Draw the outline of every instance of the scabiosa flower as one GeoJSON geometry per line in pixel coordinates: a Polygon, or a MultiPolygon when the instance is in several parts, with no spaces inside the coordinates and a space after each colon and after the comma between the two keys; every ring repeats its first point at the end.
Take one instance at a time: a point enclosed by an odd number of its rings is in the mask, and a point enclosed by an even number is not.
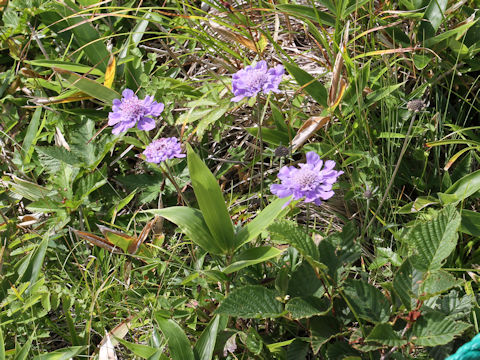
{"type": "Polygon", "coordinates": [[[279,92],[278,88],[285,70],[282,65],[277,65],[276,67],[268,69],[266,61],[262,60],[255,65],[250,65],[234,74],[232,81],[233,92],[235,96],[232,100],[234,102],[238,102],[246,97],[252,97],[261,91],[267,94],[271,91],[277,93],[279,92]]]}
{"type": "Polygon", "coordinates": [[[138,129],[147,131],[152,130],[155,126],[155,121],[152,117],[156,117],[160,115],[164,108],[164,104],[155,102],[152,96],[146,96],[145,99],[141,100],[135,95],[133,91],[129,89],[125,89],[122,94],[122,99],[117,99],[113,100],[112,112],[109,113],[109,118],[108,125],[114,126],[112,133],[116,135],[133,127],[137,124],[138,129]]]}
{"type": "Polygon", "coordinates": [[[179,158],[183,158],[187,155],[182,154],[181,145],[175,137],[171,137],[167,138],[162,138],[155,140],[147,146],[143,153],[146,157],[146,161],[153,163],[160,163],[168,159],[179,158]]]}
{"type": "Polygon", "coordinates": [[[300,168],[292,166],[285,166],[281,168],[277,176],[281,180],[281,184],[273,184],[270,188],[271,192],[281,198],[287,197],[293,195],[292,199],[297,200],[304,198],[304,202],[312,202],[317,205],[321,204],[322,200],[326,200],[330,198],[335,194],[332,188],[337,179],[344,172],[332,170],[335,166],[335,162],[331,160],[326,161],[323,168],[324,163],[315,152],[311,151],[306,154],[306,164],[299,164],[300,168]]]}

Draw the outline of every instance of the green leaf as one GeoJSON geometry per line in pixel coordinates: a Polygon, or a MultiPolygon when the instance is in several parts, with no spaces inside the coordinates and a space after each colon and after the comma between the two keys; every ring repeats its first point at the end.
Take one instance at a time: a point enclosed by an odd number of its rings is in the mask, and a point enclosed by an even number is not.
{"type": "Polygon", "coordinates": [[[293,298],[288,302],[286,306],[286,310],[291,313],[293,319],[297,320],[304,318],[309,318],[316,315],[325,315],[330,311],[331,307],[331,303],[326,297],[320,298],[313,296],[306,296],[304,297],[297,297],[293,298]]]}
{"type": "Polygon", "coordinates": [[[22,150],[23,160],[24,164],[29,164],[33,151],[32,145],[36,143],[36,138],[40,123],[40,119],[42,112],[42,108],[38,107],[35,111],[31,118],[31,120],[28,125],[27,129],[22,145],[22,150]]]}
{"type": "Polygon", "coordinates": [[[288,284],[288,294],[292,297],[312,296],[321,297],[324,293],[324,287],[322,282],[317,275],[312,267],[307,261],[303,261],[301,265],[297,267],[295,271],[293,272],[290,280],[288,284]]]}
{"type": "Polygon", "coordinates": [[[34,336],[32,335],[31,335],[25,344],[20,348],[18,352],[16,350],[14,360],[26,360],[29,354],[34,336]]]}
{"type": "Polygon", "coordinates": [[[461,225],[459,230],[462,232],[473,236],[480,237],[480,213],[473,211],[464,209],[461,213],[461,225]]]}
{"type": "Polygon", "coordinates": [[[53,68],[58,68],[64,70],[81,73],[87,73],[91,75],[100,76],[105,76],[104,72],[96,68],[93,68],[90,66],[69,62],[62,61],[58,60],[50,60],[43,59],[39,60],[32,60],[30,61],[26,60],[25,62],[31,65],[36,66],[46,67],[53,68]]]}
{"type": "Polygon", "coordinates": [[[200,158],[195,153],[188,143],[187,145],[187,160],[193,188],[201,211],[205,221],[215,242],[216,247],[220,248],[224,254],[231,253],[236,248],[234,230],[223,196],[222,192],[214,176],[200,158]]]}
{"type": "Polygon", "coordinates": [[[3,333],[0,327],[0,360],[4,360],[6,359],[5,354],[5,349],[3,333]]]}
{"type": "Polygon", "coordinates": [[[84,346],[74,346],[72,347],[66,348],[58,350],[55,351],[47,354],[43,354],[35,356],[32,360],[68,360],[75,356],[79,355],[88,347],[84,346]]]}
{"type": "Polygon", "coordinates": [[[309,351],[310,346],[308,342],[299,340],[300,339],[296,339],[288,346],[287,351],[287,355],[286,360],[291,360],[308,359],[307,355],[309,351]]]}
{"type": "Polygon", "coordinates": [[[374,91],[367,95],[366,107],[367,106],[369,106],[388,96],[393,92],[405,84],[405,82],[397,84],[388,86],[387,86],[380,89],[374,91]]]}
{"type": "Polygon", "coordinates": [[[197,209],[185,207],[169,207],[171,208],[146,210],[145,212],[159,215],[176,224],[184,234],[186,234],[193,242],[212,254],[220,255],[224,253],[224,250],[212,236],[204,219],[202,212],[197,209]]]}
{"type": "Polygon", "coordinates": [[[286,207],[284,210],[284,206],[288,199],[282,199],[278,198],[270,204],[258,214],[257,214],[253,220],[249,222],[241,228],[238,232],[235,237],[236,247],[237,249],[241,246],[249,242],[254,239],[263,231],[273,222],[280,216],[283,216],[288,210],[286,207]]]}
{"type": "Polygon", "coordinates": [[[463,322],[455,321],[441,313],[435,312],[423,314],[414,324],[410,336],[410,341],[419,346],[427,346],[432,347],[446,344],[453,340],[455,336],[461,335],[467,328],[471,327],[471,325],[463,322]]]}
{"type": "Polygon", "coordinates": [[[393,288],[395,292],[399,297],[404,306],[409,310],[413,309],[412,308],[412,302],[418,297],[420,284],[423,278],[424,273],[418,270],[413,267],[411,259],[407,258],[397,271],[394,277],[393,284],[393,288]]]}
{"type": "MultiPolygon", "coordinates": [[[[335,27],[335,19],[332,15],[318,9],[314,9],[313,7],[301,5],[293,4],[280,4],[275,7],[281,11],[298,18],[311,20],[325,25],[335,27]]],[[[335,8],[330,1],[326,2],[330,4],[332,8],[331,11],[335,13],[335,8]]]]}
{"type": "MultiPolygon", "coordinates": [[[[81,47],[94,67],[98,67],[101,71],[105,72],[108,63],[109,53],[103,41],[101,41],[101,36],[96,29],[92,26],[90,22],[84,22],[84,17],[75,15],[81,10],[72,1],[66,0],[65,3],[53,2],[51,5],[55,8],[57,13],[55,17],[50,16],[51,21],[47,21],[55,32],[61,32],[68,39],[72,39],[77,49],[81,47]],[[73,27],[65,33],[65,29],[73,25],[73,27]],[[68,36],[70,31],[74,36],[68,36]]],[[[45,18],[41,16],[43,20],[45,18]]]]}
{"type": "Polygon", "coordinates": [[[425,271],[439,269],[442,265],[443,261],[454,249],[457,243],[458,235],[457,230],[459,227],[461,219],[454,206],[450,205],[438,213],[436,217],[426,222],[419,223],[407,234],[407,240],[410,244],[412,248],[416,250],[418,254],[413,259],[413,265],[420,270],[425,271]]]}
{"type": "Polygon", "coordinates": [[[344,293],[349,302],[349,307],[352,307],[360,318],[375,323],[379,323],[388,321],[390,314],[390,304],[380,290],[365,281],[359,280],[353,280],[349,279],[345,283],[344,293]]]}
{"type": "MultiPolygon", "coordinates": [[[[281,145],[286,146],[290,143],[290,139],[287,132],[281,131],[276,129],[262,128],[262,140],[267,143],[273,146],[277,147],[281,145]]],[[[245,129],[249,134],[256,137],[259,137],[259,127],[249,127],[245,129]]]]}
{"type": "Polygon", "coordinates": [[[193,349],[195,357],[195,360],[208,360],[212,359],[216,341],[219,325],[220,315],[216,315],[210,322],[206,328],[203,331],[196,343],[193,349]]]}
{"type": "Polygon", "coordinates": [[[317,103],[325,107],[327,106],[327,91],[324,85],[317,80],[311,75],[294,64],[283,61],[283,63],[288,72],[292,75],[300,86],[305,86],[304,89],[317,103]]]}
{"type": "Polygon", "coordinates": [[[233,263],[226,267],[223,271],[226,275],[237,271],[243,268],[266,261],[282,254],[283,250],[280,250],[274,247],[266,246],[261,247],[251,248],[239,254],[234,257],[233,263]]]}
{"type": "Polygon", "coordinates": [[[91,96],[104,102],[109,105],[112,104],[113,100],[121,97],[119,93],[95,81],[85,77],[79,75],[73,72],[56,68],[55,67],[56,72],[60,74],[66,81],[76,88],[85,93],[91,96]]]}
{"type": "Polygon", "coordinates": [[[429,38],[435,35],[435,33],[444,19],[444,14],[448,1],[449,0],[431,0],[425,12],[417,33],[420,39],[424,40],[429,38]]]}
{"type": "Polygon", "coordinates": [[[256,355],[260,354],[263,348],[263,340],[262,338],[255,329],[254,327],[250,327],[247,331],[247,336],[245,340],[245,344],[249,351],[256,355]]]}
{"type": "Polygon", "coordinates": [[[170,354],[170,359],[175,360],[195,360],[193,352],[191,346],[187,337],[180,326],[177,323],[170,319],[166,319],[156,316],[156,319],[160,329],[166,338],[170,354]]]}
{"type": "Polygon", "coordinates": [[[304,256],[318,261],[319,257],[319,253],[318,249],[309,234],[302,228],[295,222],[286,220],[281,220],[283,221],[278,221],[269,226],[269,230],[272,234],[276,234],[274,240],[278,237],[294,247],[304,256]]]}
{"type": "Polygon", "coordinates": [[[32,254],[28,261],[28,265],[18,281],[21,282],[29,282],[30,284],[27,293],[32,289],[32,287],[36,282],[40,274],[43,263],[48,245],[48,236],[45,236],[40,243],[36,248],[32,254]]]}
{"type": "Polygon", "coordinates": [[[222,302],[216,310],[216,314],[220,314],[244,318],[272,318],[280,316],[283,314],[283,310],[282,303],[276,299],[276,292],[259,285],[249,285],[243,287],[234,289],[222,302]]]}
{"type": "Polygon", "coordinates": [[[474,194],[480,190],[480,170],[476,171],[463,177],[457,181],[449,188],[445,192],[445,194],[454,195],[450,199],[443,203],[445,204],[456,203],[465,199],[469,197],[474,194]]]}
{"type": "Polygon", "coordinates": [[[320,349],[320,347],[324,345],[338,334],[340,333],[340,324],[336,317],[330,316],[316,316],[310,320],[311,342],[314,353],[317,353],[320,349]]]}
{"type": "Polygon", "coordinates": [[[124,346],[134,354],[139,357],[143,358],[144,359],[148,359],[158,352],[158,349],[155,348],[147,345],[137,344],[126,341],[120,338],[116,338],[117,341],[124,346]]]}
{"type": "Polygon", "coordinates": [[[461,284],[461,281],[457,280],[453,275],[446,271],[440,269],[438,270],[434,270],[428,273],[421,285],[421,299],[423,300],[436,295],[443,293],[447,291],[453,287],[461,284]]]}
{"type": "Polygon", "coordinates": [[[365,340],[366,342],[371,341],[379,343],[383,345],[394,347],[392,346],[402,346],[406,344],[407,340],[402,339],[393,329],[392,325],[388,323],[381,323],[376,325],[365,340]]]}

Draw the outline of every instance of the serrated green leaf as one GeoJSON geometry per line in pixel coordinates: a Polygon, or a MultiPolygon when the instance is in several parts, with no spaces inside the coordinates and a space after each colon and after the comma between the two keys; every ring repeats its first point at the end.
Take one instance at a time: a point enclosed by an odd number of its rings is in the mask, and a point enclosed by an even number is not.
{"type": "Polygon", "coordinates": [[[453,340],[455,336],[461,335],[467,328],[471,327],[471,325],[467,323],[456,321],[444,316],[444,314],[436,312],[432,312],[421,316],[414,324],[410,336],[410,341],[419,346],[428,346],[432,347],[446,344],[453,340]]]}
{"type": "Polygon", "coordinates": [[[408,340],[401,339],[400,335],[396,333],[393,329],[392,325],[388,323],[381,323],[376,325],[365,340],[366,342],[371,341],[379,343],[383,345],[392,346],[402,346],[406,344],[408,340]]]}
{"type": "Polygon", "coordinates": [[[226,267],[223,271],[225,274],[229,274],[249,266],[263,262],[276,257],[280,255],[284,251],[278,249],[274,247],[266,246],[261,247],[251,248],[239,254],[234,257],[233,263],[226,267]]]}
{"type": "Polygon", "coordinates": [[[319,252],[317,247],[308,233],[296,223],[292,221],[285,220],[281,220],[274,223],[269,226],[269,231],[273,234],[294,247],[304,256],[319,261],[319,252]]]}
{"type": "Polygon", "coordinates": [[[250,285],[235,289],[225,298],[217,309],[215,314],[220,314],[244,318],[274,318],[282,315],[283,311],[282,303],[276,299],[277,295],[276,292],[259,285],[250,285]]]}
{"type": "Polygon", "coordinates": [[[345,283],[344,293],[349,302],[349,306],[353,307],[358,316],[363,319],[375,323],[379,323],[388,321],[390,314],[390,304],[380,290],[365,281],[359,280],[347,280],[345,283]]]}
{"type": "Polygon", "coordinates": [[[232,253],[236,246],[233,225],[230,218],[221,189],[214,176],[203,162],[193,150],[189,144],[187,144],[187,160],[193,188],[201,211],[205,222],[215,243],[215,247],[221,249],[224,254],[232,253]]]}
{"type": "Polygon", "coordinates": [[[295,271],[292,273],[291,278],[288,284],[288,294],[292,297],[312,296],[321,297],[324,293],[325,290],[322,282],[319,278],[315,272],[313,268],[308,262],[304,261],[301,265],[297,267],[295,271]]]}
{"type": "Polygon", "coordinates": [[[453,287],[461,284],[461,281],[457,280],[453,275],[446,271],[440,269],[438,270],[434,270],[428,273],[421,285],[421,298],[424,299],[440,294],[447,291],[453,287]]]}
{"type": "Polygon", "coordinates": [[[419,223],[408,233],[407,240],[418,253],[413,259],[413,265],[420,270],[425,271],[439,269],[442,265],[444,259],[449,256],[454,249],[457,243],[458,235],[457,230],[459,227],[461,219],[454,206],[449,206],[438,213],[436,217],[428,221],[419,223]]]}
{"type": "Polygon", "coordinates": [[[167,341],[168,346],[170,355],[170,359],[175,360],[195,360],[195,358],[189,341],[187,337],[181,327],[174,321],[170,319],[166,319],[156,316],[157,323],[160,329],[164,335],[167,341]]]}
{"type": "Polygon", "coordinates": [[[314,353],[317,353],[320,349],[321,346],[325,344],[333,338],[340,333],[341,326],[339,322],[335,317],[331,316],[316,316],[310,320],[311,342],[314,353]]]}
{"type": "Polygon", "coordinates": [[[404,306],[410,311],[412,307],[412,302],[417,298],[419,294],[420,284],[423,278],[424,273],[414,268],[411,261],[408,257],[400,267],[394,277],[393,284],[393,288],[395,292],[399,297],[404,306]]]}
{"type": "Polygon", "coordinates": [[[286,306],[286,310],[291,313],[293,319],[298,320],[296,319],[309,318],[318,315],[324,315],[330,311],[331,307],[331,302],[324,297],[320,298],[313,296],[305,296],[303,297],[297,297],[293,298],[288,302],[286,306]]]}

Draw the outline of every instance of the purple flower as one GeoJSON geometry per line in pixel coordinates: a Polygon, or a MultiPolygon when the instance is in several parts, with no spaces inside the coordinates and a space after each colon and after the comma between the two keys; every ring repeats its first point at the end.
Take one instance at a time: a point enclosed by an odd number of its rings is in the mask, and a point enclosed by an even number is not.
{"type": "Polygon", "coordinates": [[[332,188],[337,179],[344,172],[332,170],[335,166],[335,162],[331,160],[326,161],[322,170],[323,163],[318,154],[312,151],[306,154],[307,163],[303,164],[299,164],[300,168],[289,166],[285,166],[281,168],[277,176],[281,180],[281,184],[273,184],[270,188],[271,192],[281,198],[287,197],[293,195],[293,200],[298,200],[304,198],[304,202],[312,202],[317,205],[321,205],[321,200],[326,200],[330,198],[334,195],[332,188]]]}
{"type": "Polygon", "coordinates": [[[252,97],[261,91],[267,94],[271,91],[277,93],[279,92],[278,88],[285,70],[282,65],[277,65],[276,67],[268,69],[266,61],[262,60],[254,66],[250,65],[234,74],[232,81],[233,92],[235,96],[232,100],[234,102],[238,102],[246,97],[252,97]]]}
{"type": "Polygon", "coordinates": [[[155,121],[152,117],[156,117],[160,115],[164,108],[164,104],[155,102],[152,96],[146,96],[145,99],[141,100],[135,95],[133,91],[129,89],[125,89],[122,94],[122,99],[114,99],[113,101],[112,112],[109,113],[109,118],[108,125],[112,126],[114,125],[112,132],[115,135],[126,131],[130,128],[134,127],[138,121],[138,129],[147,131],[152,130],[155,126],[155,121]]]}
{"type": "Polygon", "coordinates": [[[179,158],[183,158],[187,155],[181,153],[181,145],[175,137],[168,138],[161,138],[154,141],[148,145],[143,153],[146,157],[146,161],[153,163],[160,163],[168,159],[179,158]]]}

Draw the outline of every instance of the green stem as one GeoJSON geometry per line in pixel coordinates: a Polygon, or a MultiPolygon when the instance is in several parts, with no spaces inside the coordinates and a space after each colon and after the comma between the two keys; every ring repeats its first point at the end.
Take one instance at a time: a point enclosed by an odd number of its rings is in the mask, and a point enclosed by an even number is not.
{"type": "Polygon", "coordinates": [[[189,202],[188,201],[185,197],[174,177],[172,172],[170,168],[167,164],[168,163],[164,162],[165,166],[167,170],[165,170],[159,163],[159,167],[162,172],[170,181],[174,186],[176,190],[181,197],[185,205],[190,206],[189,202]]]}

